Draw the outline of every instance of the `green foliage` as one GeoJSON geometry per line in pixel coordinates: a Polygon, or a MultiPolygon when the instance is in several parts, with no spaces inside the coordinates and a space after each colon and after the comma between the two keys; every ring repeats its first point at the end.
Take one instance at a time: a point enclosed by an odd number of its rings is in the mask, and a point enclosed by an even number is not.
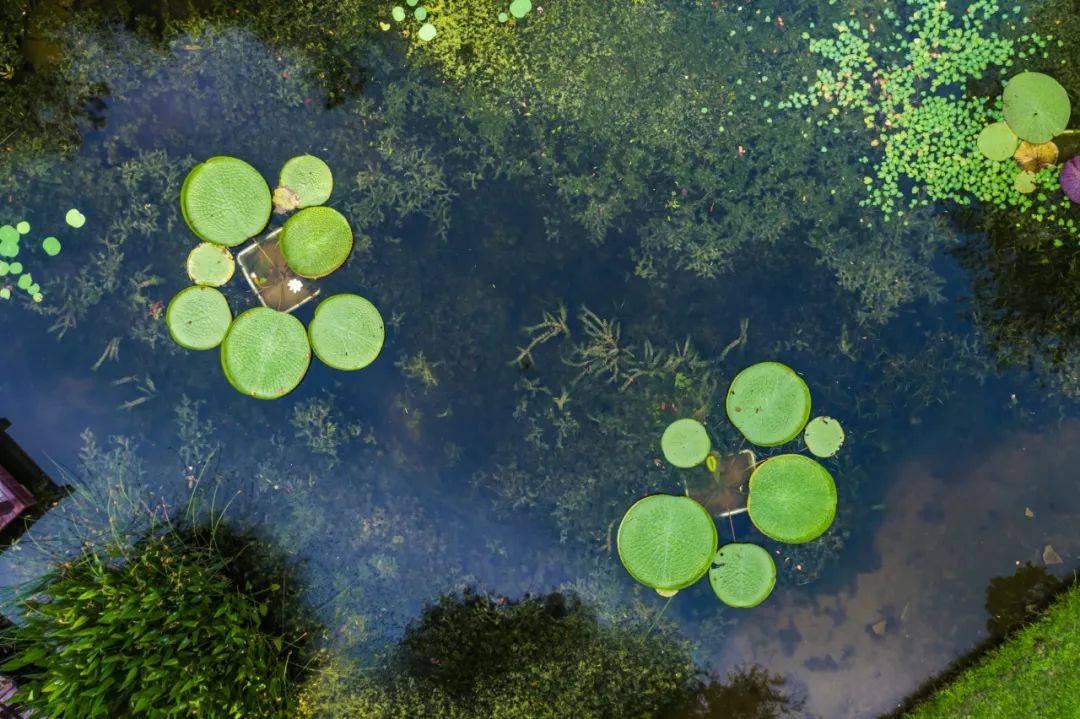
{"type": "Polygon", "coordinates": [[[855,19],[834,24],[836,37],[810,40],[810,50],[830,64],[818,70],[808,90],[790,95],[780,106],[794,110],[832,104],[826,115],[815,120],[818,127],[831,130],[841,112],[859,111],[871,136],[870,146],[879,149],[860,158],[868,167],[864,205],[879,207],[887,220],[940,200],[966,205],[976,201],[1000,209],[1010,209],[1066,228],[1079,237],[1080,233],[1068,202],[1057,189],[1055,169],[1047,167],[1033,179],[1041,192],[1033,198],[1015,188],[1015,180],[1020,170],[1014,163],[992,161],[978,150],[978,138],[986,126],[1003,120],[1000,96],[991,101],[965,94],[969,86],[995,74],[1004,75],[1016,63],[1033,57],[1050,58],[1053,37],[1022,32],[1019,6],[1006,13],[995,0],[978,0],[956,15],[947,3],[934,0],[907,0],[910,16],[905,18],[888,9],[867,22],[855,19]]]}
{"type": "Polygon", "coordinates": [[[110,546],[91,550],[57,566],[21,603],[23,620],[8,632],[17,652],[3,670],[21,676],[17,702],[54,719],[201,717],[270,718],[287,716],[287,665],[292,649],[289,638],[273,627],[267,613],[280,585],[254,589],[250,581],[235,576],[236,558],[203,532],[186,533],[176,530],[150,536],[131,547],[110,546]]]}

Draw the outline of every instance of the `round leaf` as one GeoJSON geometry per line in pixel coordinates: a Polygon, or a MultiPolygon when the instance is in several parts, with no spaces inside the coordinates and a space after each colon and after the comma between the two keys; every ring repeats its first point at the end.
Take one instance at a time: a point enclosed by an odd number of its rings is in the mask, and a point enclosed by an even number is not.
{"type": "Polygon", "coordinates": [[[310,207],[300,211],[284,223],[280,237],[280,250],[290,268],[300,277],[315,278],[322,277],[338,269],[348,257],[353,245],[353,234],[347,220],[337,211],[328,207],[310,207]]]}
{"type": "Polygon", "coordinates": [[[191,230],[202,240],[230,247],[237,245],[261,232],[269,222],[272,206],[270,189],[258,171],[247,163],[232,157],[218,156],[196,166],[187,176],[181,190],[181,207],[184,218],[191,230]]]}
{"type": "Polygon", "coordinates": [[[1020,138],[1036,144],[1047,142],[1066,129],[1071,115],[1071,105],[1066,89],[1052,77],[1038,72],[1022,72],[1008,81],[1003,93],[1003,108],[1005,119],[1009,126],[1020,138]]]}
{"type": "Polygon", "coordinates": [[[1016,191],[1026,195],[1032,193],[1037,189],[1036,181],[1036,177],[1035,173],[1028,171],[1020,171],[1014,178],[1013,186],[1016,191]]]}
{"type": "Polygon", "coordinates": [[[709,574],[710,583],[714,592],[720,600],[729,606],[740,608],[750,608],[761,604],[771,593],[775,585],[776,577],[776,568],[774,560],[767,550],[757,545],[744,543],[732,543],[721,547],[715,555],[709,574]]]}
{"type": "Polygon", "coordinates": [[[211,287],[193,286],[180,291],[169,303],[165,316],[166,324],[173,340],[182,347],[194,350],[209,350],[219,345],[229,329],[232,316],[227,300],[221,292],[211,287]]]}
{"type": "Polygon", "coordinates": [[[302,155],[289,159],[282,168],[279,178],[279,186],[288,188],[295,193],[298,201],[297,207],[303,208],[322,204],[328,200],[333,191],[333,178],[331,170],[323,160],[311,155],[302,155]]]}
{"type": "Polygon", "coordinates": [[[811,405],[810,393],[806,384],[790,367],[778,362],[762,362],[746,368],[735,377],[729,389],[726,399],[726,408],[729,419],[749,441],[761,446],[776,446],[784,444],[795,438],[804,427],[809,417],[811,405]]]}
{"type": "Polygon", "coordinates": [[[371,364],[379,354],[384,343],[385,331],[383,320],[377,308],[366,299],[354,294],[338,294],[323,300],[316,309],[308,330],[312,348],[319,359],[329,366],[341,370],[358,370],[371,364]]]}
{"type": "Polygon", "coordinates": [[[1036,172],[1042,168],[1057,164],[1059,153],[1059,147],[1052,141],[1039,144],[1034,144],[1023,140],[1014,153],[1013,158],[1023,171],[1036,172]]]}
{"type": "Polygon", "coordinates": [[[228,248],[212,243],[200,243],[189,254],[187,260],[187,272],[191,280],[197,284],[216,287],[226,284],[233,276],[235,265],[234,258],[228,248]]]}
{"type": "Polygon", "coordinates": [[[273,399],[285,395],[297,386],[307,372],[311,354],[307,334],[302,323],[292,315],[264,307],[256,307],[243,313],[234,321],[221,345],[221,363],[227,379],[241,393],[261,399],[273,399]]]}
{"type": "Polygon", "coordinates": [[[73,208],[66,213],[65,220],[68,225],[76,229],[80,228],[85,224],[86,218],[79,210],[73,208]]]}
{"type": "Polygon", "coordinates": [[[837,502],[837,493],[833,478],[824,467],[814,460],[802,455],[786,454],[773,457],[759,464],[750,477],[747,507],[751,522],[765,535],[778,541],[794,544],[809,542],[824,533],[831,525],[835,517],[837,502]]]}
{"type": "Polygon", "coordinates": [[[513,0],[510,4],[509,8],[511,15],[519,19],[524,18],[532,9],[532,5],[531,0],[513,0]]]}
{"type": "Polygon", "coordinates": [[[427,42],[435,38],[437,31],[434,25],[430,23],[424,23],[418,31],[417,36],[422,41],[427,42]]]}
{"type": "Polygon", "coordinates": [[[1020,142],[1019,138],[1005,122],[996,122],[985,127],[978,136],[977,147],[986,157],[994,161],[1003,161],[1012,157],[1020,142]]]}
{"type": "Polygon", "coordinates": [[[704,426],[695,419],[685,418],[671,423],[665,430],[661,439],[661,447],[664,455],[668,462],[677,467],[687,468],[696,466],[704,462],[711,449],[711,441],[704,426]]]}
{"type": "Polygon", "coordinates": [[[809,422],[804,432],[804,440],[810,452],[819,457],[826,458],[834,456],[843,444],[845,438],[844,431],[840,423],[833,418],[821,416],[814,419],[809,422]]]}
{"type": "Polygon", "coordinates": [[[61,244],[57,238],[51,236],[43,239],[42,246],[43,251],[49,256],[55,256],[61,252],[61,244]]]}
{"type": "Polygon", "coordinates": [[[704,507],[687,496],[650,495],[635,503],[626,513],[619,527],[617,538],[618,553],[625,568],[639,582],[651,588],[667,591],[678,590],[694,583],[708,571],[717,547],[717,531],[714,523],[704,507]]]}

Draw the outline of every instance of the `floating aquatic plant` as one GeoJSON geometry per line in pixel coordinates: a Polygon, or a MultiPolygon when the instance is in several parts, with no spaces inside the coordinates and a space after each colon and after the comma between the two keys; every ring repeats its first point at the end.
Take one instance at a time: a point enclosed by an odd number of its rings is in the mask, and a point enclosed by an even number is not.
{"type": "Polygon", "coordinates": [[[771,593],[776,583],[776,568],[774,560],[767,550],[757,545],[746,543],[733,543],[722,546],[716,553],[709,574],[710,583],[716,596],[727,605],[738,608],[750,608],[760,605],[771,593]]]}
{"type": "Polygon", "coordinates": [[[711,449],[711,442],[705,427],[695,419],[689,418],[684,418],[671,423],[664,432],[661,439],[661,449],[668,462],[677,467],[686,468],[697,466],[706,460],[711,449]]]}
{"type": "Polygon", "coordinates": [[[725,404],[728,417],[750,442],[765,447],[778,446],[793,440],[804,427],[810,415],[811,401],[810,391],[805,382],[788,366],[778,362],[761,362],[745,369],[734,378],[728,391],[725,404]]]}
{"type": "Polygon", "coordinates": [[[804,440],[809,451],[816,456],[823,458],[828,458],[833,456],[839,451],[845,439],[843,428],[838,421],[830,417],[821,416],[811,420],[807,425],[804,431],[804,440]]]}
{"type": "Polygon", "coordinates": [[[713,520],[702,506],[688,497],[659,494],[645,497],[634,504],[625,514],[618,529],[617,546],[620,559],[627,570],[637,581],[656,590],[668,592],[677,591],[694,583],[708,572],[717,548],[717,532],[713,520]]]}
{"type": "Polygon", "coordinates": [[[216,287],[226,284],[233,276],[235,269],[235,260],[227,247],[208,242],[204,242],[196,246],[188,255],[186,266],[189,277],[195,284],[216,287]]]}
{"type": "Polygon", "coordinates": [[[1009,80],[1005,87],[1002,98],[1005,121],[1014,132],[1022,139],[1035,144],[1048,142],[1066,129],[1071,115],[1071,105],[1067,92],[1054,78],[1039,72],[1022,72],[1009,80]]]}
{"type": "Polygon", "coordinates": [[[1014,131],[1003,120],[988,125],[981,131],[977,139],[977,147],[988,159],[999,162],[1009,159],[1016,151],[1021,141],[1014,131]]]}
{"type": "Polygon", "coordinates": [[[280,248],[286,262],[297,275],[308,278],[320,278],[337,270],[347,259],[353,247],[353,234],[348,222],[338,211],[327,207],[309,207],[300,211],[286,221],[281,231],[280,248]]]}
{"type": "Polygon", "coordinates": [[[278,187],[274,192],[275,208],[280,212],[324,204],[330,197],[333,190],[333,176],[331,170],[323,160],[311,155],[302,155],[289,159],[282,168],[279,177],[278,187]]]}
{"type": "Polygon", "coordinates": [[[532,4],[531,0],[513,0],[509,6],[509,11],[512,16],[518,19],[524,18],[532,9],[532,4]]]}
{"type": "Polygon", "coordinates": [[[1063,191],[1070,199],[1074,203],[1080,203],[1080,155],[1069,160],[1063,167],[1059,177],[1059,184],[1063,191]]]}
{"type": "Polygon", "coordinates": [[[166,310],[165,319],[170,335],[175,342],[186,349],[197,350],[207,350],[218,346],[226,335],[232,321],[232,314],[225,296],[215,288],[196,285],[186,288],[173,297],[166,310]]]}
{"type": "Polygon", "coordinates": [[[332,368],[349,371],[361,369],[372,363],[380,353],[385,337],[385,328],[381,315],[371,302],[355,294],[339,294],[322,301],[316,309],[308,329],[311,346],[318,358],[332,368]]]}
{"type": "Polygon", "coordinates": [[[65,220],[68,225],[76,229],[83,227],[86,221],[85,217],[78,209],[72,208],[66,214],[65,220]]]}
{"type": "Polygon", "coordinates": [[[266,182],[256,169],[244,161],[232,157],[218,156],[197,165],[188,175],[182,187],[180,200],[183,217],[192,231],[204,241],[231,247],[239,244],[261,232],[269,221],[271,213],[271,192],[266,182]]]}
{"type": "Polygon", "coordinates": [[[221,362],[226,378],[241,393],[260,399],[273,399],[283,396],[294,389],[304,377],[310,364],[311,352],[307,333],[302,323],[293,315],[262,307],[257,307],[244,312],[233,321],[221,343],[221,362]]]}
{"type": "Polygon", "coordinates": [[[833,477],[821,464],[803,455],[784,454],[768,458],[756,468],[750,477],[747,509],[751,520],[757,529],[770,538],[790,544],[801,544],[817,538],[830,527],[835,517],[837,505],[837,493],[833,477]]]}
{"type": "Polygon", "coordinates": [[[1011,157],[1023,171],[1036,172],[1046,167],[1050,167],[1058,163],[1059,147],[1052,141],[1036,144],[1023,140],[1011,157]]]}

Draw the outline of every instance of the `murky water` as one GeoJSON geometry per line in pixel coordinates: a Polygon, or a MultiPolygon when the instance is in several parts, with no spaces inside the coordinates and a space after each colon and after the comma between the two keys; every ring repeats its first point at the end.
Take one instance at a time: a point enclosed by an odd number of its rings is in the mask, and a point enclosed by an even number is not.
{"type": "MultiPolygon", "coordinates": [[[[55,476],[109,484],[121,473],[176,507],[196,481],[216,488],[230,515],[280,542],[301,564],[309,599],[342,644],[357,647],[391,638],[433,596],[466,585],[508,596],[573,589],[611,613],[656,614],[665,600],[634,585],[611,552],[611,528],[634,498],[653,491],[682,492],[685,477],[659,463],[658,431],[688,409],[700,410],[722,449],[743,448],[723,414],[722,395],[733,374],[756,360],[775,358],[796,367],[812,387],[816,411],[840,418],[848,429],[848,444],[830,466],[840,485],[841,515],[827,537],[798,550],[776,547],[782,575],[774,596],[753,611],[725,610],[704,582],[678,595],[666,612],[715,671],[753,664],[783,675],[812,717],[875,717],[986,635],[986,586],[1026,563],[1045,565],[1047,545],[1062,561],[1047,568],[1058,575],[1076,565],[1076,405],[1036,370],[996,370],[997,356],[977,322],[970,271],[943,249],[927,259],[942,280],[939,303],[913,296],[886,323],[864,322],[867,302],[837,285],[834,270],[801,241],[736,247],[728,271],[713,279],[673,271],[653,281],[635,275],[635,224],[656,211],[639,207],[599,245],[588,240],[563,189],[539,173],[525,179],[470,165],[478,157],[452,124],[418,105],[415,126],[402,125],[402,82],[440,84],[417,71],[402,79],[392,47],[371,61],[374,72],[362,91],[331,97],[304,55],[268,44],[243,28],[214,26],[156,47],[121,29],[71,29],[74,82],[99,94],[78,101],[79,149],[65,159],[48,150],[9,153],[0,222],[30,221],[33,236],[55,233],[65,247],[57,258],[26,252],[45,295],[40,307],[20,300],[0,306],[2,414],[13,420],[12,434],[55,476]],[[283,161],[305,151],[324,157],[336,175],[332,205],[351,219],[360,241],[347,267],[324,281],[324,294],[354,290],[374,301],[389,322],[386,348],[372,368],[346,375],[314,362],[299,389],[278,401],[258,402],[235,393],[222,376],[217,352],[186,352],[169,342],[160,304],[187,284],[182,264],[194,240],[178,214],[178,186],[194,162],[219,153],[244,157],[272,181],[283,161]],[[621,365],[585,373],[576,348],[594,340],[586,309],[618,324],[621,365]],[[687,336],[700,363],[682,357],[692,389],[676,389],[670,374],[634,383],[629,370],[657,347],[676,354],[687,336]],[[540,332],[521,331],[565,306],[571,337],[554,336],[521,353],[540,332]],[[87,215],[85,228],[69,229],[62,218],[71,206],[87,215]]],[[[9,583],[27,572],[35,548],[28,542],[2,556],[9,583]]],[[[821,210],[820,221],[863,243],[877,231],[821,210]]],[[[743,518],[720,525],[722,538],[761,539],[743,518]]],[[[235,310],[256,303],[241,279],[225,291],[235,310]]],[[[985,239],[950,227],[946,244],[977,246],[985,239]]],[[[47,516],[33,533],[50,537],[61,523],[47,516]]],[[[785,235],[809,235],[814,221],[785,226],[785,235]]]]}

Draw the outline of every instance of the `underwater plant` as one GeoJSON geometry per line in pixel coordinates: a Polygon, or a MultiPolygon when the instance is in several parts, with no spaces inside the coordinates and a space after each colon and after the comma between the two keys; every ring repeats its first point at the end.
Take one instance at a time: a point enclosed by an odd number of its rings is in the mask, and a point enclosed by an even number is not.
{"type": "Polygon", "coordinates": [[[335,209],[319,206],[332,194],[333,180],[329,168],[319,159],[307,154],[290,159],[281,170],[278,187],[273,194],[257,170],[239,159],[217,156],[196,166],[185,179],[180,200],[184,220],[203,241],[188,255],[187,270],[194,285],[176,294],[167,306],[166,323],[174,342],[187,349],[208,350],[219,346],[224,377],[241,393],[260,399],[276,399],[294,390],[306,374],[313,349],[319,358],[335,369],[354,370],[367,366],[378,356],[386,335],[382,319],[376,307],[359,295],[339,294],[320,302],[309,331],[291,314],[267,307],[256,281],[246,277],[264,306],[250,309],[234,319],[226,298],[216,287],[226,284],[233,277],[235,261],[229,249],[262,232],[270,221],[272,204],[281,214],[300,207],[282,226],[278,246],[282,260],[298,277],[320,278],[340,268],[353,250],[353,236],[348,221],[335,209]]]}
{"type": "MultiPolygon", "coordinates": [[[[689,497],[662,495],[649,495],[633,505],[620,522],[618,537],[619,558],[628,572],[641,583],[669,597],[709,573],[711,586],[719,599],[732,607],[755,607],[767,598],[775,586],[776,566],[770,553],[757,545],[736,542],[717,549],[716,529],[707,509],[689,497]]],[[[730,422],[750,441],[765,448],[786,444],[803,432],[807,448],[819,457],[832,457],[843,443],[843,432],[838,421],[820,416],[808,424],[812,399],[806,383],[789,366],[771,361],[756,363],[738,373],[729,386],[724,405],[730,422]]],[[[721,517],[746,512],[755,528],[768,538],[788,544],[805,544],[827,532],[836,517],[838,499],[835,481],[822,464],[801,454],[778,454],[752,465],[745,509],[725,511],[721,517]]],[[[706,429],[699,421],[685,417],[670,424],[660,440],[665,458],[676,467],[689,468],[703,464],[714,475],[720,467],[706,429]]]]}
{"type": "Polygon", "coordinates": [[[856,18],[835,24],[836,37],[808,39],[811,51],[831,64],[818,70],[808,90],[791,94],[780,106],[794,111],[831,104],[827,115],[806,119],[827,130],[844,109],[862,113],[866,128],[871,131],[870,152],[860,159],[868,168],[866,206],[879,206],[886,220],[938,200],[966,205],[976,203],[1035,216],[1038,220],[1056,224],[1080,238],[1080,227],[1069,213],[1069,199],[1051,196],[1057,189],[1057,168],[1038,169],[1038,164],[1002,163],[1019,150],[1020,139],[1035,145],[1045,143],[1064,130],[1070,114],[1067,95],[1053,79],[1042,73],[1022,72],[1006,84],[1003,97],[990,99],[968,95],[968,88],[994,73],[1005,74],[1010,67],[1052,58],[1053,36],[1022,32],[1019,5],[1008,13],[994,0],[976,0],[961,13],[954,13],[948,4],[934,0],[907,0],[908,17],[888,9],[864,23],[856,18]]]}

